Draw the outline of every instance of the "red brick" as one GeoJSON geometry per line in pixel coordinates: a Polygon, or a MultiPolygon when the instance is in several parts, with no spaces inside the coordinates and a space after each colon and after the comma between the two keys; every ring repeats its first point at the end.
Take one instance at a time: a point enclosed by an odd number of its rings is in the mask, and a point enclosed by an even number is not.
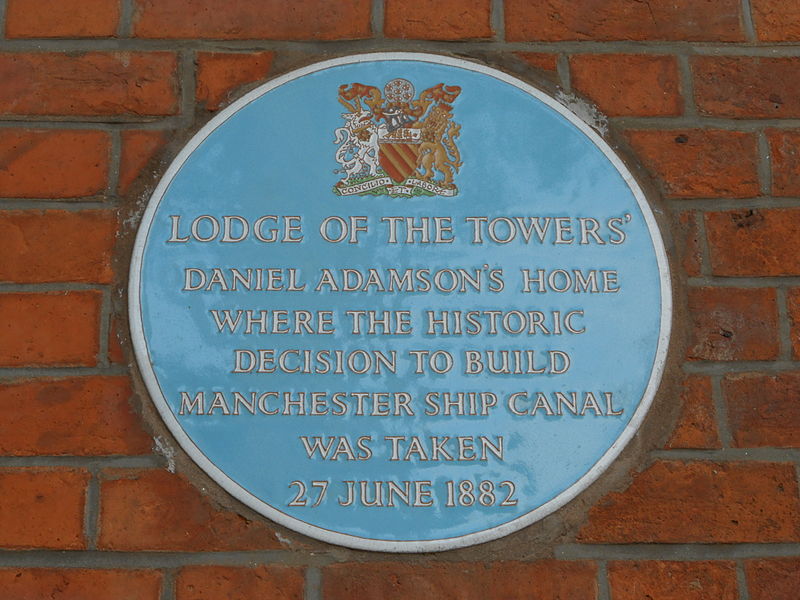
{"type": "Polygon", "coordinates": [[[745,571],[750,600],[797,600],[800,583],[800,558],[772,558],[771,559],[749,560],[745,562],[745,571]]]}
{"type": "Polygon", "coordinates": [[[750,0],[757,37],[761,41],[768,41],[779,42],[800,40],[800,6],[795,2],[783,0],[750,0]]]}
{"type": "Polygon", "coordinates": [[[139,454],[150,452],[151,440],[143,431],[129,404],[131,393],[130,383],[127,377],[100,376],[52,380],[34,380],[0,384],[0,403],[6,416],[0,423],[0,455],[59,455],[63,454],[82,455],[139,454]]]}
{"type": "Polygon", "coordinates": [[[687,356],[690,360],[712,360],[719,361],[742,360],[768,360],[777,358],[779,350],[778,333],[778,316],[775,290],[766,288],[705,288],[690,288],[688,298],[692,329],[687,356]]]}
{"type": "Polygon", "coordinates": [[[525,52],[516,52],[514,54],[533,67],[537,69],[555,72],[557,69],[557,62],[558,58],[556,54],[525,52]]]}
{"type": "Polygon", "coordinates": [[[589,522],[578,535],[582,542],[609,543],[761,543],[797,541],[800,534],[800,504],[794,467],[790,464],[776,464],[752,462],[732,463],[658,461],[637,476],[625,491],[609,494],[590,510],[589,522]]]}
{"type": "Polygon", "coordinates": [[[312,0],[228,0],[223,7],[215,0],[136,0],[134,31],[136,36],[146,38],[189,38],[319,40],[358,39],[369,37],[371,4],[370,0],[342,0],[335,2],[322,3],[312,0]]]}
{"type": "Polygon", "coordinates": [[[694,83],[694,96],[699,112],[706,115],[739,118],[788,118],[800,116],[800,63],[794,58],[696,56],[691,60],[694,83]]]}
{"type": "Polygon", "coordinates": [[[586,0],[578,2],[574,0],[505,0],[505,18],[506,40],[513,41],[612,40],[736,41],[745,41],[741,26],[740,3],[736,0],[651,0],[647,2],[634,2],[627,0],[586,0]]]}
{"type": "Polygon", "coordinates": [[[85,491],[89,476],[84,470],[61,469],[0,469],[0,496],[2,503],[0,514],[0,547],[16,549],[85,549],[83,535],[83,519],[85,491]]]}
{"type": "Polygon", "coordinates": [[[728,408],[728,419],[735,446],[742,447],[800,447],[800,372],[765,375],[753,373],[727,375],[723,380],[723,389],[728,408]]]}
{"type": "Polygon", "coordinates": [[[639,561],[637,562],[610,562],[608,568],[609,583],[613,600],[738,600],[736,573],[734,564],[730,562],[713,562],[639,561]]]}
{"type": "Polygon", "coordinates": [[[214,111],[229,103],[233,98],[233,93],[240,86],[256,82],[265,78],[270,70],[274,56],[273,52],[259,52],[250,54],[234,53],[199,53],[197,57],[197,71],[196,94],[197,100],[205,105],[208,110],[214,111]]]}
{"type": "Polygon", "coordinates": [[[176,585],[176,600],[251,600],[255,598],[261,598],[273,600],[302,600],[304,596],[304,578],[300,568],[270,565],[251,568],[200,566],[183,568],[178,575],[176,585]]]}
{"type": "Polygon", "coordinates": [[[757,142],[754,134],[719,130],[694,130],[672,131],[639,130],[627,132],[630,142],[646,167],[659,178],[667,195],[674,197],[748,197],[759,194],[757,166],[757,142]]]}
{"type": "Polygon", "coordinates": [[[575,89],[589,97],[608,116],[670,116],[682,114],[683,102],[681,98],[677,62],[673,56],[606,54],[596,55],[581,54],[570,57],[571,83],[575,89]]]}
{"type": "Polygon", "coordinates": [[[154,571],[124,570],[90,570],[73,568],[67,569],[23,568],[0,568],[0,587],[4,598],[19,600],[41,600],[45,598],[60,600],[158,600],[160,596],[161,574],[154,571]]]}
{"type": "Polygon", "coordinates": [[[767,134],[769,143],[772,172],[772,194],[780,196],[800,196],[800,130],[767,130],[767,134]]]}
{"type": "Polygon", "coordinates": [[[697,221],[703,217],[692,211],[675,212],[673,218],[674,253],[678,264],[683,268],[683,272],[688,276],[693,277],[701,275],[702,269],[702,262],[701,235],[697,221]]]}
{"type": "Polygon", "coordinates": [[[83,115],[87,116],[164,115],[175,114],[178,107],[176,56],[172,53],[152,52],[145,53],[117,52],[111,53],[91,52],[77,55],[58,53],[0,53],[0,78],[4,83],[0,88],[0,115],[83,115]]]}
{"type": "Polygon", "coordinates": [[[800,238],[800,209],[796,208],[780,209],[745,209],[721,212],[706,213],[706,229],[710,252],[710,261],[713,274],[721,276],[767,276],[800,275],[800,250],[797,243],[800,238]]]}
{"type": "Polygon", "coordinates": [[[667,448],[693,448],[697,449],[720,448],[720,443],[712,397],[711,381],[709,377],[692,375],[686,377],[683,382],[681,397],[682,406],[680,419],[676,428],[667,444],[667,448]]]}
{"type": "Polygon", "coordinates": [[[466,4],[461,0],[387,0],[385,6],[384,32],[387,37],[438,40],[460,40],[492,37],[494,33],[491,24],[491,0],[473,0],[466,4]]]}
{"type": "Polygon", "coordinates": [[[116,215],[110,211],[88,211],[72,212],[57,210],[42,211],[4,211],[0,213],[0,281],[23,283],[56,282],[79,282],[110,283],[113,277],[111,263],[117,229],[116,215]]]}
{"type": "Polygon", "coordinates": [[[379,598],[383,600],[434,598],[468,600],[516,599],[537,600],[592,600],[597,598],[596,567],[591,562],[547,560],[533,563],[511,562],[497,562],[489,564],[471,563],[349,563],[329,565],[323,571],[323,594],[326,600],[350,600],[354,598],[379,598]]]}
{"type": "Polygon", "coordinates": [[[119,194],[125,194],[144,168],[156,154],[163,147],[167,140],[165,133],[161,131],[147,131],[127,130],[122,135],[119,183],[119,194]]]}
{"type": "Polygon", "coordinates": [[[101,485],[101,522],[98,546],[103,549],[119,551],[147,550],[160,551],[214,551],[276,549],[281,547],[272,529],[260,522],[252,522],[237,514],[214,507],[212,502],[181,476],[162,471],[115,472],[111,471],[101,485]]]}
{"type": "Polygon", "coordinates": [[[787,298],[787,303],[790,328],[790,336],[792,348],[792,354],[795,359],[800,359],[800,288],[795,288],[788,291],[787,298]]]}
{"type": "Polygon", "coordinates": [[[109,156],[109,135],[100,131],[62,130],[28,130],[11,128],[0,130],[0,196],[31,198],[65,198],[92,195],[105,190],[109,156]]]}
{"type": "Polygon", "coordinates": [[[32,293],[0,293],[0,366],[7,367],[38,366],[91,366],[96,364],[96,357],[99,347],[99,320],[101,293],[93,291],[72,291],[66,292],[32,293]]]}
{"type": "Polygon", "coordinates": [[[120,15],[120,0],[7,0],[6,17],[6,36],[10,38],[26,38],[37,37],[41,38],[60,37],[107,37],[115,35],[120,15]]]}

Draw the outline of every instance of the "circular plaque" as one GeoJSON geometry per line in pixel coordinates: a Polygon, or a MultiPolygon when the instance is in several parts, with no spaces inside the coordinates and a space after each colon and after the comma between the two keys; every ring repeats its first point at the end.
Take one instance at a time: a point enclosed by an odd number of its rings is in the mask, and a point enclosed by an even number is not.
{"type": "Polygon", "coordinates": [[[251,92],[210,121],[177,156],[152,195],[136,239],[130,274],[130,318],[136,356],[150,393],[167,426],[190,457],[233,496],[277,523],[324,541],[362,549],[404,552],[446,550],[494,539],[524,527],[559,508],[595,480],[634,435],[656,393],[668,348],[672,294],[662,239],[644,195],[625,165],[592,129],[547,94],[500,71],[463,60],[423,53],[360,54],[323,62],[286,74],[251,92]]]}

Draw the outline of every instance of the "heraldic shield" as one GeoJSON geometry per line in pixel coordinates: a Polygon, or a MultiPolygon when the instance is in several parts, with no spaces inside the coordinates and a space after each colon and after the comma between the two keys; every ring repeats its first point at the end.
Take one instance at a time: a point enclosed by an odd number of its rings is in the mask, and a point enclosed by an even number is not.
{"type": "Polygon", "coordinates": [[[453,104],[461,92],[461,88],[441,83],[425,90],[416,97],[413,84],[404,78],[390,80],[381,91],[378,87],[356,83],[340,86],[338,101],[349,111],[342,114],[345,125],[336,129],[334,143],[338,144],[335,157],[340,166],[336,172],[344,175],[335,185],[334,192],[341,196],[361,195],[416,196],[454,196],[459,192],[454,179],[463,164],[455,141],[460,132],[460,125],[453,120],[453,104]]]}

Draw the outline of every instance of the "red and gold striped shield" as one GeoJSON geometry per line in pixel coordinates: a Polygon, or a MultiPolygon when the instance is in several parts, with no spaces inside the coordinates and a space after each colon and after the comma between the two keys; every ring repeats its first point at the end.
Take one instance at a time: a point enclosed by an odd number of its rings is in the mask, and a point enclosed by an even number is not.
{"type": "Polygon", "coordinates": [[[379,154],[380,164],[389,176],[397,183],[401,183],[414,173],[417,167],[417,159],[419,152],[419,146],[416,144],[412,144],[401,142],[395,142],[391,143],[379,143],[379,154]]]}

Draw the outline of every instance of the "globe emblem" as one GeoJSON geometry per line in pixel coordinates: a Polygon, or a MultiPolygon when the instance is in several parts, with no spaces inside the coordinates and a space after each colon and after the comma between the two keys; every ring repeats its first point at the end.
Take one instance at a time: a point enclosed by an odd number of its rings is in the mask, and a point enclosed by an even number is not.
{"type": "Polygon", "coordinates": [[[397,103],[405,103],[409,102],[414,98],[415,90],[410,81],[401,78],[397,78],[390,81],[385,85],[384,90],[385,96],[390,102],[397,103]]]}

